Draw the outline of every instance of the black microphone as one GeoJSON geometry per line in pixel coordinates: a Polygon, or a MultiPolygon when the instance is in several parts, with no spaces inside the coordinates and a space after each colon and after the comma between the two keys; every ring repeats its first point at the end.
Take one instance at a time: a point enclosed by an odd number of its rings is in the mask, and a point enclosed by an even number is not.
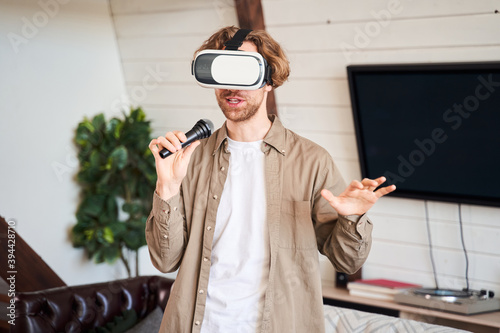
{"type": "MultiPolygon", "coordinates": [[[[182,148],[186,147],[195,141],[202,139],[207,138],[213,133],[214,127],[213,123],[208,119],[200,119],[191,130],[185,133],[188,141],[181,143],[182,148]]],[[[163,159],[173,154],[172,152],[165,148],[164,148],[158,153],[163,159]]]]}

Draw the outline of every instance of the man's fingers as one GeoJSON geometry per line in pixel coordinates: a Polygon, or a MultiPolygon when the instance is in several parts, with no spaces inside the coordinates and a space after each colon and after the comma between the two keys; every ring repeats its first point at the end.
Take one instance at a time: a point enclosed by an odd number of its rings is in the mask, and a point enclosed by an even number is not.
{"type": "Polygon", "coordinates": [[[190,158],[195,149],[197,148],[200,143],[200,141],[198,140],[189,145],[190,146],[185,147],[183,155],[187,158],[190,158]]]}
{"type": "Polygon", "coordinates": [[[392,185],[378,189],[375,193],[377,196],[379,198],[389,193],[393,192],[396,188],[396,186],[395,185],[392,185]]]}
{"type": "Polygon", "coordinates": [[[350,188],[354,190],[357,189],[363,189],[364,187],[363,183],[356,180],[354,180],[350,183],[349,187],[352,187],[350,188]]]}
{"type": "Polygon", "coordinates": [[[149,144],[149,146],[148,146],[150,150],[154,153],[154,151],[158,151],[159,150],[157,144],[157,139],[152,139],[149,144]]]}
{"type": "Polygon", "coordinates": [[[162,140],[161,144],[165,144],[164,147],[171,151],[173,153],[177,151],[178,150],[182,149],[181,142],[177,135],[172,132],[168,132],[165,136],[165,140],[162,140]]]}
{"type": "Polygon", "coordinates": [[[173,131],[172,133],[178,138],[180,142],[184,142],[187,141],[187,138],[184,132],[178,131],[173,131]]]}
{"type": "MultiPolygon", "coordinates": [[[[164,137],[159,137],[156,139],[152,140],[149,146],[150,149],[155,156],[155,157],[159,156],[159,151],[165,148],[171,152],[171,153],[175,153],[183,148],[181,144],[182,142],[186,142],[188,140],[184,132],[178,131],[173,131],[171,132],[167,132],[164,137]]],[[[196,144],[192,149],[196,148],[196,144]]]]}
{"type": "Polygon", "coordinates": [[[159,137],[158,139],[163,147],[159,148],[161,149],[165,148],[171,152],[172,154],[177,152],[177,151],[182,149],[182,146],[178,138],[171,132],[168,132],[165,137],[159,137]]]}
{"type": "Polygon", "coordinates": [[[361,183],[363,184],[364,188],[370,191],[373,191],[387,180],[383,176],[376,179],[374,179],[364,178],[361,183]]]}
{"type": "Polygon", "coordinates": [[[161,136],[156,139],[151,140],[150,145],[149,143],[149,148],[155,157],[155,158],[159,158],[159,153],[164,147],[172,153],[174,153],[181,149],[182,149],[182,147],[178,138],[171,132],[168,132],[165,137],[161,136]],[[179,148],[176,148],[175,144],[179,146],[179,148]],[[173,141],[174,143],[171,142],[173,141]]]}
{"type": "Polygon", "coordinates": [[[376,179],[375,178],[375,182],[377,182],[377,186],[381,185],[382,184],[386,181],[386,177],[382,176],[380,177],[376,179]]]}
{"type": "Polygon", "coordinates": [[[378,180],[373,180],[368,178],[364,178],[361,182],[365,187],[372,187],[377,186],[380,184],[376,181],[378,180]]]}
{"type": "Polygon", "coordinates": [[[323,189],[321,192],[321,194],[325,200],[326,199],[332,206],[336,204],[336,198],[329,190],[323,189]]]}

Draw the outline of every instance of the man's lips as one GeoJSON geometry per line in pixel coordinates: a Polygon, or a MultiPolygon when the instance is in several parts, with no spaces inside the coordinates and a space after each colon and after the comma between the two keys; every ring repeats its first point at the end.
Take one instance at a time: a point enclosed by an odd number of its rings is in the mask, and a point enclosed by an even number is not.
{"type": "Polygon", "coordinates": [[[244,99],[239,97],[234,96],[230,96],[225,98],[229,106],[236,107],[240,105],[244,102],[244,99]]]}

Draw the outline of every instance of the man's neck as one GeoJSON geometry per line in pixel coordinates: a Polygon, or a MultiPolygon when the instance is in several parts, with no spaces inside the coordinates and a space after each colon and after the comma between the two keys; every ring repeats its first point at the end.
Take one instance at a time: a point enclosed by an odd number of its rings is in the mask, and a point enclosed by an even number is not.
{"type": "Polygon", "coordinates": [[[262,140],[264,139],[270,129],[272,124],[271,120],[267,116],[267,110],[263,109],[258,112],[251,118],[245,121],[241,122],[233,122],[229,120],[226,122],[227,127],[228,135],[232,140],[242,142],[252,142],[262,140]]]}

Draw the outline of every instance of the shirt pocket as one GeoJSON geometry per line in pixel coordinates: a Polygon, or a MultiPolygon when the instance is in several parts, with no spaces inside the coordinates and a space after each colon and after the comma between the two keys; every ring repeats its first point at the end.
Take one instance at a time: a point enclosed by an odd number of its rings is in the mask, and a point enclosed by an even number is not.
{"type": "Polygon", "coordinates": [[[279,245],[281,248],[300,249],[316,249],[317,247],[315,233],[311,217],[310,201],[290,201],[284,200],[282,203],[281,218],[279,236],[279,245]]]}

